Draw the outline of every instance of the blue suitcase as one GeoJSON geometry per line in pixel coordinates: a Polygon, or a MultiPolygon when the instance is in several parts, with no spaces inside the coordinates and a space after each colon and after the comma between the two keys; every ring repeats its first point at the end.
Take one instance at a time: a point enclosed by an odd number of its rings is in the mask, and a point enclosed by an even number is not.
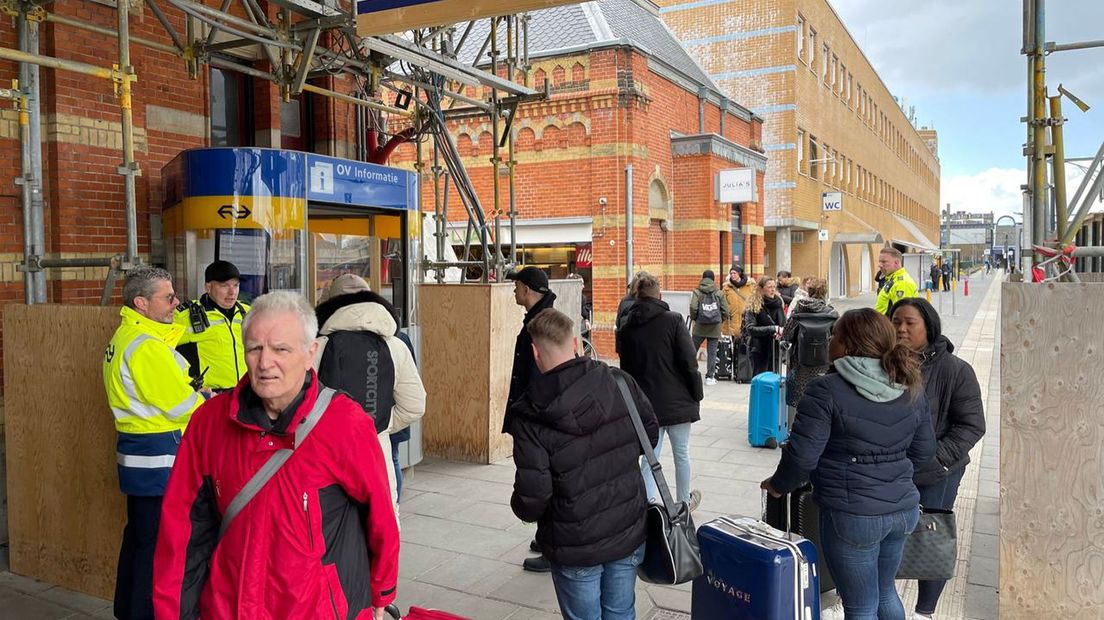
{"type": "Polygon", "coordinates": [[[751,445],[757,447],[777,448],[780,444],[788,439],[787,408],[785,404],[785,380],[780,374],[773,372],[766,372],[753,377],[751,384],[748,425],[748,440],[751,445]]]}
{"type": "Polygon", "coordinates": [[[704,573],[692,583],[691,620],[818,620],[820,616],[820,592],[815,545],[805,539],[783,533],[758,520],[745,517],[722,517],[702,525],[697,532],[704,573]]]}

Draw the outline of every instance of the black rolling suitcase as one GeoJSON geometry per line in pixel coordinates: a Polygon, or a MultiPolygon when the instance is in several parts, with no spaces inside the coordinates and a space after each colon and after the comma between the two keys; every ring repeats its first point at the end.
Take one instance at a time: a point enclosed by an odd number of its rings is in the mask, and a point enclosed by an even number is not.
{"type": "Polygon", "coordinates": [[[733,380],[739,383],[750,383],[753,377],[753,366],[749,355],[747,341],[744,339],[734,339],[732,348],[733,366],[733,380]]]}
{"type": "Polygon", "coordinates": [[[733,378],[733,342],[731,337],[725,336],[718,341],[715,375],[716,379],[721,380],[728,380],[733,378]]]}
{"type": "Polygon", "coordinates": [[[818,558],[822,558],[819,584],[821,593],[835,589],[834,581],[827,566],[820,543],[819,520],[819,510],[812,497],[812,487],[808,484],[796,491],[781,498],[775,498],[767,494],[764,506],[763,521],[774,528],[785,531],[787,518],[785,511],[785,502],[790,501],[792,533],[811,541],[816,548],[818,558]]]}

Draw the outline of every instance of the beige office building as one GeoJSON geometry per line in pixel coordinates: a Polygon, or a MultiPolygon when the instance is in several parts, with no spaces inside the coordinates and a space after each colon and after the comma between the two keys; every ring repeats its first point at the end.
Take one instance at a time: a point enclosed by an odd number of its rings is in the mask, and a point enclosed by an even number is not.
{"type": "Polygon", "coordinates": [[[887,244],[909,253],[938,248],[940,171],[936,131],[914,126],[909,109],[896,101],[827,0],[660,0],[659,14],[710,76],[729,96],[764,118],[763,146],[769,158],[765,184],[766,269],[769,274],[785,268],[795,274],[828,277],[832,296],[853,295],[872,289],[878,249],[887,244]]]}

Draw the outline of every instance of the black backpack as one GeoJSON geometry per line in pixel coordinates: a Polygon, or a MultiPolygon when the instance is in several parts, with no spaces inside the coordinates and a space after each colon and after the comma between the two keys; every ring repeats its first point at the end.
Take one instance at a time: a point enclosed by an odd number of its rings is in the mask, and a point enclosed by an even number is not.
{"type": "Polygon", "coordinates": [[[702,294],[699,301],[699,307],[696,322],[701,325],[709,325],[718,324],[722,322],[720,303],[715,292],[714,293],[702,294]]]}
{"type": "Polygon", "coordinates": [[[346,393],[374,418],[377,433],[385,431],[389,427],[394,404],[395,369],[386,339],[375,333],[366,331],[338,331],[330,334],[317,370],[319,381],[324,385],[346,393]]]}
{"type": "Polygon", "coordinates": [[[796,313],[791,316],[797,326],[796,350],[798,366],[806,367],[822,367],[830,364],[828,351],[834,324],[839,316],[833,311],[820,313],[796,313]]]}

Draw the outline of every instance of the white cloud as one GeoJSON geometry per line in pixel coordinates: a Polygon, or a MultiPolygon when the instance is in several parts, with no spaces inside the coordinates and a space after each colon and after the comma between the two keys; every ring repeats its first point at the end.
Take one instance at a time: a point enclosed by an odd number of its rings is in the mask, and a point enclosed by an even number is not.
{"type": "MultiPolygon", "coordinates": [[[[976,174],[951,176],[943,179],[941,186],[941,207],[945,208],[949,202],[953,211],[965,211],[979,213],[993,213],[995,218],[1004,215],[1011,215],[1020,221],[1022,212],[1023,196],[1020,186],[1026,182],[1026,172],[1024,168],[989,168],[976,174]]],[[[1070,164],[1067,169],[1067,191],[1069,198],[1073,196],[1086,171],[1070,164]]],[[[1093,210],[1100,210],[1104,203],[1098,199],[1097,205],[1093,210]]]]}

